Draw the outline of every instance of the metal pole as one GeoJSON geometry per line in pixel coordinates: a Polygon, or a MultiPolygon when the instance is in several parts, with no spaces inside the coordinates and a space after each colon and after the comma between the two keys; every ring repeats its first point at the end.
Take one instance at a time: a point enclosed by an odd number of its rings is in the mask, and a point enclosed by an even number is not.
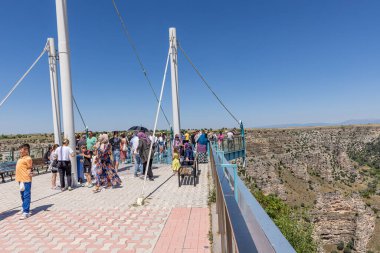
{"type": "Polygon", "coordinates": [[[51,88],[52,110],[53,116],[54,138],[55,142],[53,143],[57,144],[62,145],[61,140],[61,132],[60,113],[60,109],[59,104],[60,106],[58,91],[58,83],[57,70],[56,53],[55,49],[54,38],[48,38],[48,46],[49,64],[50,78],[51,88]]]}
{"type": "Polygon", "coordinates": [[[142,190],[140,199],[139,197],[137,201],[138,205],[142,205],[145,197],[144,194],[145,185],[148,171],[148,169],[151,164],[150,165],[152,155],[152,151],[154,142],[154,139],[157,127],[158,118],[161,106],[163,94],[164,89],[165,85],[167,71],[169,59],[169,54],[170,50],[169,50],[167,58],[166,63],[162,85],[160,93],[159,101],[158,106],[156,112],[154,127],[153,132],[153,136],[152,134],[153,139],[151,141],[150,146],[147,163],[145,173],[142,190]]]}
{"type": "MultiPolygon", "coordinates": [[[[70,56],[69,39],[66,0],[56,0],[57,25],[58,35],[58,43],[60,66],[61,91],[62,97],[62,107],[63,121],[64,137],[70,141],[69,145],[75,153],[75,139],[74,116],[72,96],[71,70],[70,67],[70,56]]],[[[78,178],[76,157],[71,158],[71,165],[73,177],[72,176],[73,185],[76,186],[78,178]]]]}
{"type": "Polygon", "coordinates": [[[241,130],[242,142],[242,148],[244,153],[243,156],[243,167],[245,167],[246,163],[246,147],[245,136],[245,132],[243,124],[243,123],[240,119],[240,123],[239,121],[241,130]]]}
{"type": "Polygon", "coordinates": [[[178,73],[177,48],[176,29],[174,28],[169,28],[169,36],[170,48],[171,70],[171,77],[172,99],[173,121],[173,125],[174,135],[178,134],[179,136],[180,132],[180,115],[179,100],[178,73]]]}

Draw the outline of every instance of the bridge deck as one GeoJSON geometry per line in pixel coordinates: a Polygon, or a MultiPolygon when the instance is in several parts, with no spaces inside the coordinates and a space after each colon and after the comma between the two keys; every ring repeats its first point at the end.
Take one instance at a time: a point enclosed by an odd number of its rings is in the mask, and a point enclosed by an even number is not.
{"type": "Polygon", "coordinates": [[[17,185],[14,181],[0,184],[1,199],[0,212],[0,247],[3,252],[55,252],[95,252],[99,251],[108,252],[210,252],[210,245],[208,240],[209,222],[209,210],[207,205],[208,187],[208,165],[204,163],[201,167],[198,186],[184,185],[179,188],[177,176],[172,176],[172,171],[168,165],[157,166],[153,170],[156,177],[154,182],[147,181],[146,190],[146,195],[150,194],[144,206],[133,205],[140,193],[143,180],[133,177],[132,170],[124,169],[119,173],[123,181],[122,188],[108,189],[98,193],[92,193],[91,189],[82,187],[69,191],[62,192],[50,189],[50,174],[41,175],[33,178],[32,189],[32,216],[28,219],[22,221],[18,220],[21,202],[17,185]]]}

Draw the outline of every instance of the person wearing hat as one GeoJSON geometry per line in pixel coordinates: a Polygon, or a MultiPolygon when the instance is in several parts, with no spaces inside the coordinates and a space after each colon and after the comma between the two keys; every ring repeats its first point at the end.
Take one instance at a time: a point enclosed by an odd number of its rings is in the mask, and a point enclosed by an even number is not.
{"type": "Polygon", "coordinates": [[[59,147],[55,150],[55,156],[58,162],[58,169],[60,180],[61,189],[62,191],[66,190],[65,183],[65,174],[67,178],[68,190],[72,190],[71,186],[72,182],[71,175],[71,164],[70,157],[74,157],[75,155],[74,151],[68,146],[69,144],[69,140],[65,138],[63,140],[63,146],[59,147]]]}

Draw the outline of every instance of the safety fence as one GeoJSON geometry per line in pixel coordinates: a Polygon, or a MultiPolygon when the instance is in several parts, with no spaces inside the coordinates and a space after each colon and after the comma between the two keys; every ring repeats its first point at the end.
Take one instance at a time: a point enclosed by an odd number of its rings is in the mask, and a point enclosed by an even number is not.
{"type": "Polygon", "coordinates": [[[218,219],[218,231],[221,236],[221,245],[222,253],[231,252],[258,252],[273,253],[271,252],[292,253],[296,252],[293,248],[251,193],[237,174],[237,165],[228,163],[224,155],[224,151],[219,151],[217,143],[213,143],[210,148],[210,162],[214,186],[216,193],[216,211],[218,219]]]}
{"type": "MultiPolygon", "coordinates": [[[[19,151],[17,150],[8,150],[6,151],[0,151],[0,162],[6,162],[17,161],[17,160],[19,157],[19,151]]],[[[43,157],[47,150],[47,147],[43,148],[35,148],[30,150],[30,157],[34,159],[43,158],[43,157]]]]}

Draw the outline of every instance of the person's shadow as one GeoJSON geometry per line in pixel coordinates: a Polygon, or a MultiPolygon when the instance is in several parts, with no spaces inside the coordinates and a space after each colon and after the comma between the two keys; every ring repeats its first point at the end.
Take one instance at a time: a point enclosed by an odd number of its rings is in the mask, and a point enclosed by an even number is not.
{"type": "MultiPolygon", "coordinates": [[[[0,221],[1,221],[14,215],[20,212],[20,211],[21,210],[13,208],[15,209],[8,210],[4,212],[0,213],[0,221]]],[[[44,205],[36,207],[32,209],[31,208],[32,216],[44,211],[49,211],[48,209],[52,206],[54,205],[52,204],[47,204],[49,205],[44,205]]]]}

